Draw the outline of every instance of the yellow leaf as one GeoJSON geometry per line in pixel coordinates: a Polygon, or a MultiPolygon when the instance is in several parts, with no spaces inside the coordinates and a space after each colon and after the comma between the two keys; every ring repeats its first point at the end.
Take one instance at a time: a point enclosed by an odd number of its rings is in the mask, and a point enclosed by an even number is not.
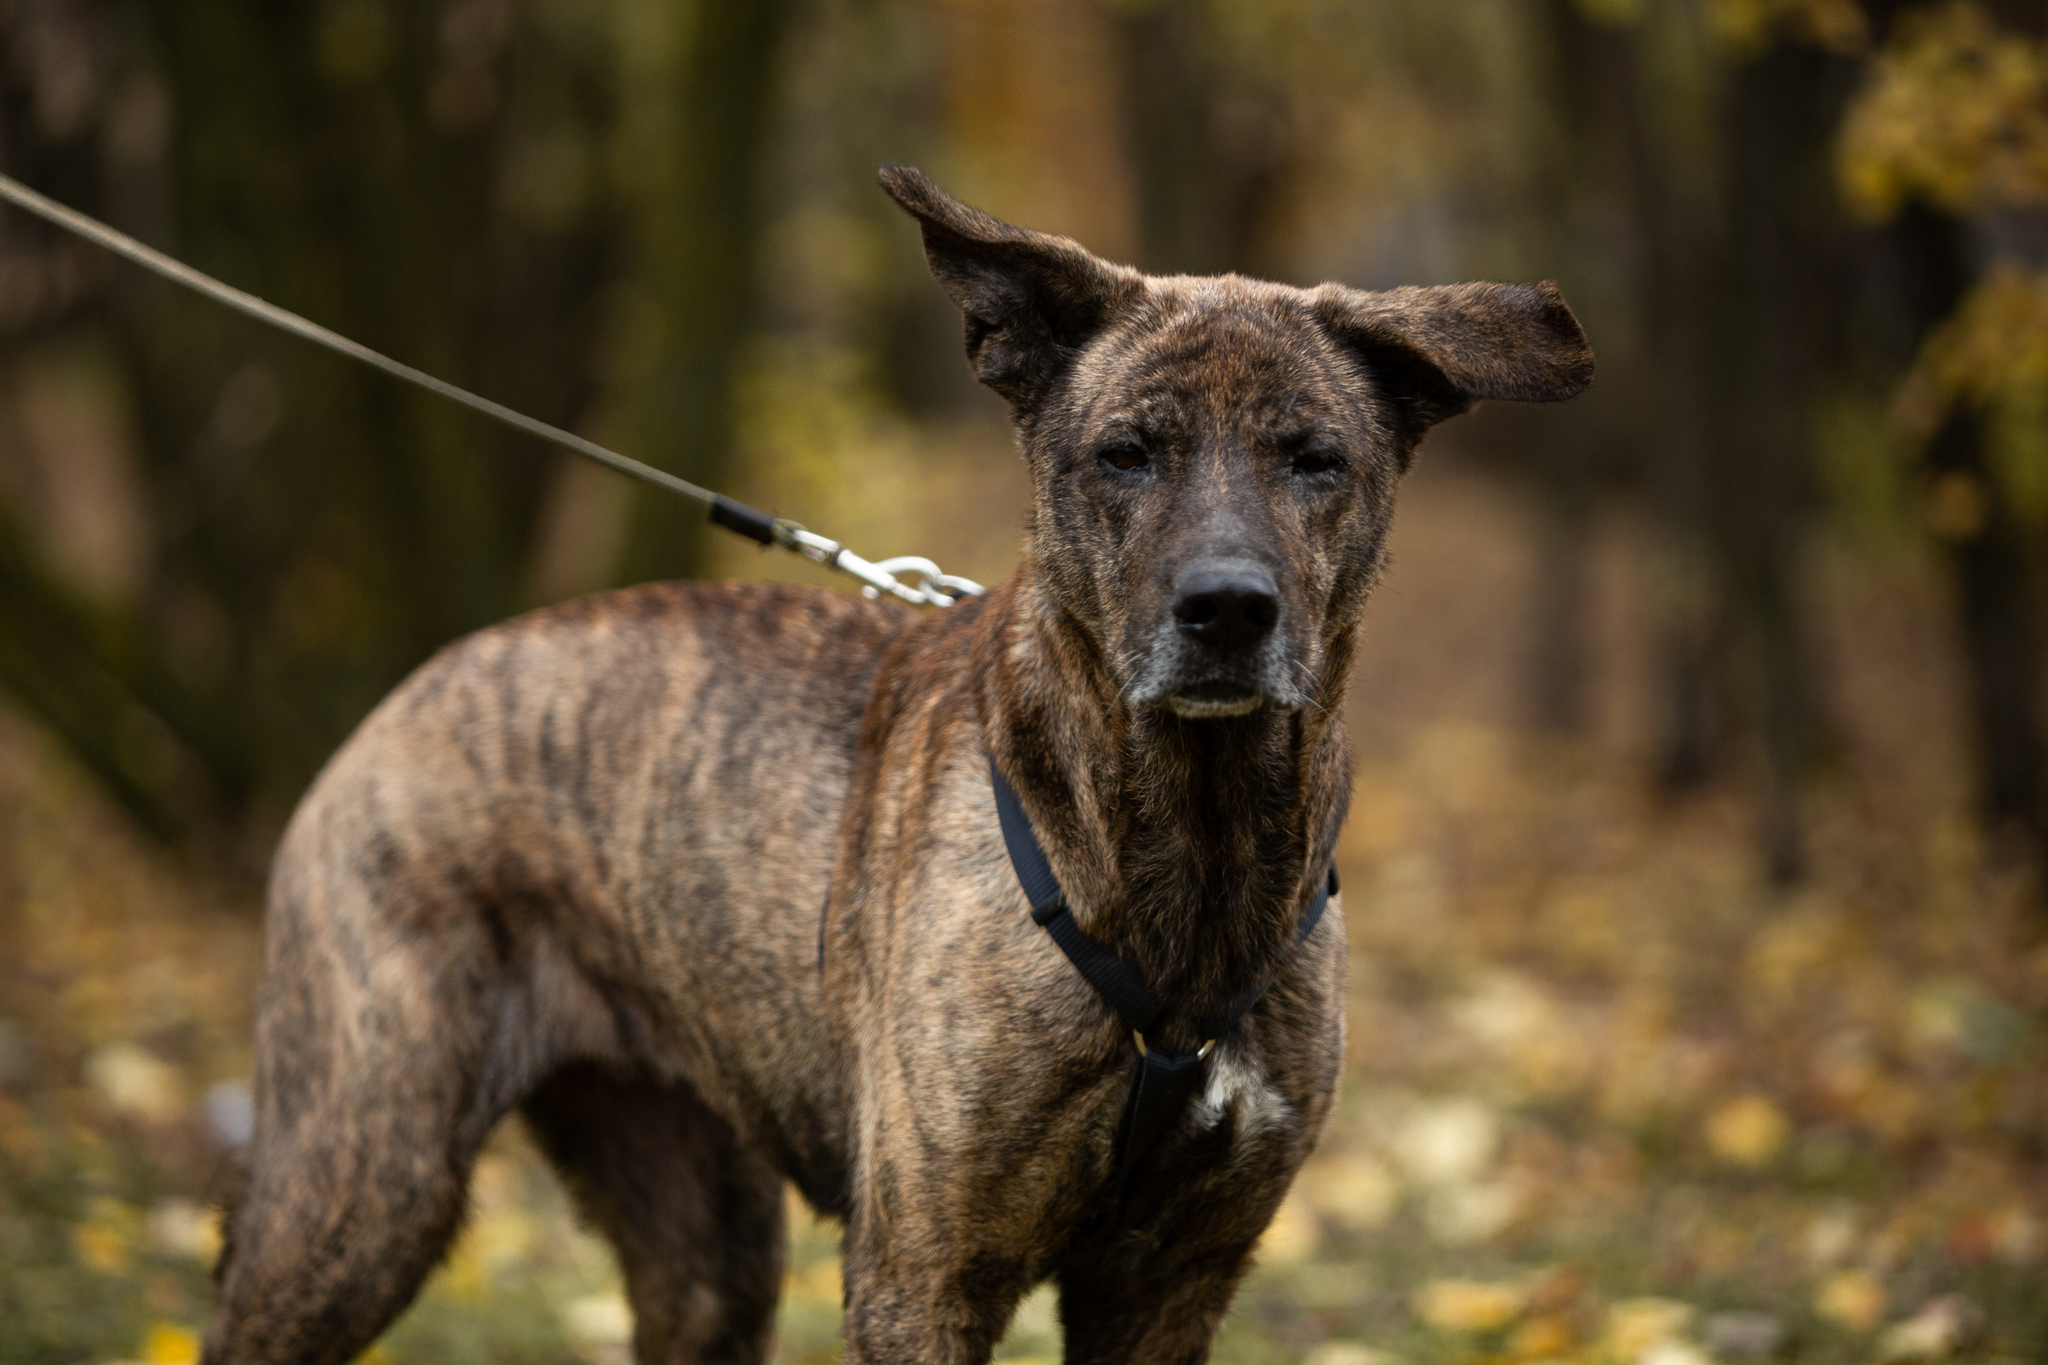
{"type": "Polygon", "coordinates": [[[133,1043],[119,1042],[100,1047],[86,1060],[85,1075],[88,1083],[118,1110],[159,1124],[179,1117],[184,1109],[183,1087],[177,1070],[133,1043]]]}
{"type": "Polygon", "coordinates": [[[1870,1330],[1883,1315],[1887,1302],[1887,1295],[1882,1285],[1867,1272],[1851,1269],[1837,1272],[1822,1283],[1815,1297],[1815,1310],[1822,1317],[1852,1331],[1863,1332],[1870,1330]]]}
{"type": "Polygon", "coordinates": [[[1304,1172],[1296,1190],[1305,1190],[1309,1202],[1324,1215],[1348,1230],[1368,1231],[1383,1225],[1399,1205],[1400,1189],[1398,1181],[1384,1164],[1367,1154],[1359,1153],[1320,1162],[1304,1172]]]}
{"type": "Polygon", "coordinates": [[[1496,1330],[1506,1325],[1519,1314],[1527,1300],[1527,1290],[1520,1285],[1452,1279],[1432,1280],[1422,1286],[1415,1297],[1415,1310],[1423,1322],[1440,1330],[1475,1334],[1496,1330]]]}
{"type": "Polygon", "coordinates": [[[1509,1337],[1508,1350],[1511,1355],[1523,1360],[1539,1360],[1564,1356],[1574,1344],[1575,1336],[1570,1321],[1560,1314],[1545,1314],[1521,1323],[1509,1337]]]}
{"type": "Polygon", "coordinates": [[[188,1257],[210,1266],[218,1256],[222,1243],[218,1219],[211,1211],[189,1200],[172,1198],[160,1202],[148,1215],[146,1228],[149,1239],[156,1250],[169,1254],[188,1257]]]}
{"type": "Polygon", "coordinates": [[[1717,1157],[1732,1164],[1755,1167],[1766,1164],[1779,1152],[1789,1135],[1790,1124],[1781,1111],[1766,1098],[1752,1094],[1736,1098],[1718,1108],[1708,1120],[1706,1134],[1710,1148],[1717,1157]]]}
{"type": "Polygon", "coordinates": [[[1878,220],[1892,216],[1906,199],[1917,197],[1954,212],[1967,213],[1992,204],[2038,202],[2048,195],[2048,47],[1999,27],[1980,5],[1958,1],[1905,13],[1845,115],[1838,141],[1838,172],[1844,196],[1852,207],[1878,220]]]}
{"type": "Polygon", "coordinates": [[[1654,1297],[1639,1297],[1614,1302],[1608,1309],[1601,1342],[1603,1354],[1613,1360],[1633,1365],[1655,1347],[1673,1339],[1683,1332],[1694,1314],[1693,1306],[1681,1301],[1654,1297]]]}
{"type": "Polygon", "coordinates": [[[191,1330],[170,1323],[157,1323],[151,1327],[146,1335],[142,1349],[142,1359],[146,1365],[194,1365],[199,1355],[199,1338],[191,1330]]]}
{"type": "Polygon", "coordinates": [[[1331,1340],[1318,1345],[1303,1358],[1303,1365],[1402,1365],[1400,1359],[1390,1353],[1361,1342],[1345,1340],[1331,1340]]]}
{"type": "Polygon", "coordinates": [[[1394,1143],[1395,1153],[1406,1171],[1420,1184],[1455,1185],[1475,1179],[1490,1165],[1502,1138],[1497,1112],[1483,1102],[1469,1097],[1453,1097],[1419,1103],[1405,1116],[1394,1143]]]}
{"type": "Polygon", "coordinates": [[[1930,1301],[1910,1318],[1887,1329],[1879,1338],[1876,1349],[1877,1360],[1884,1362],[1928,1362],[1941,1360],[1955,1353],[1981,1334],[1984,1326],[1984,1314],[1960,1295],[1947,1294],[1930,1301]]]}
{"type": "Polygon", "coordinates": [[[72,1230],[73,1249],[82,1261],[103,1273],[117,1275],[124,1272],[128,1263],[128,1240],[119,1230],[104,1223],[77,1224],[72,1230]]]}
{"type": "MultiPolygon", "coordinates": [[[[1933,435],[1953,405],[1960,402],[1982,405],[2039,394],[2048,389],[2048,273],[2003,264],[1987,272],[1952,314],[1928,335],[1893,403],[1894,419],[1910,438],[1924,441],[1933,435]]],[[[1938,502],[1945,495],[1938,484],[1928,512],[1938,531],[1959,517],[1944,514],[1938,502]]],[[[1981,521],[1981,508],[1960,520],[1981,521]]],[[[1952,1003],[1934,999],[1937,1008],[1952,1003]]]]}

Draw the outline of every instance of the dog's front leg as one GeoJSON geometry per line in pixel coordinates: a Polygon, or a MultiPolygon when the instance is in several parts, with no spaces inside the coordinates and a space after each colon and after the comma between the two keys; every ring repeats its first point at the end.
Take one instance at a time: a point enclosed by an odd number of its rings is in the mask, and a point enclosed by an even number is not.
{"type": "Polygon", "coordinates": [[[1238,1282],[1251,1261],[1253,1240],[1188,1255],[1165,1251],[1136,1266],[1119,1256],[1071,1261],[1058,1276],[1066,1365],[1198,1365],[1208,1359],[1211,1342],[1228,1311],[1238,1282]]]}
{"type": "Polygon", "coordinates": [[[849,1365],[928,1361],[935,1365],[980,1365],[987,1361],[1031,1279],[1021,1247],[981,1235],[988,1229],[955,1226],[903,1198],[917,1184],[885,1162],[873,1175],[848,1224],[844,1257],[845,1292],[844,1361],[849,1365]]]}

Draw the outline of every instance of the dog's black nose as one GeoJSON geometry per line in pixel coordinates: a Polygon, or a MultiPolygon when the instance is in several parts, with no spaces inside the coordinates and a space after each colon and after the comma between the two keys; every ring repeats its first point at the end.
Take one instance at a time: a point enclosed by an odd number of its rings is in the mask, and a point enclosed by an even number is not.
{"type": "Polygon", "coordinates": [[[1265,568],[1249,560],[1212,560],[1188,565],[1179,576],[1171,609],[1182,630],[1219,652],[1227,655],[1254,645],[1271,633],[1279,617],[1279,597],[1272,576],[1265,568]]]}

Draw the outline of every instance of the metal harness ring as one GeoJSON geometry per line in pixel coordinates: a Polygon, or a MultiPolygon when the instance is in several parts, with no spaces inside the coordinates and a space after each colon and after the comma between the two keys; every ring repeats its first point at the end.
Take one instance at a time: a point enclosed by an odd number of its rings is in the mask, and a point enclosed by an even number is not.
{"type": "MultiPolygon", "coordinates": [[[[1141,1057],[1148,1055],[1148,1048],[1143,1033],[1134,1028],[1132,1032],[1141,1057]]],[[[1213,1038],[1204,1042],[1194,1055],[1198,1059],[1206,1058],[1218,1040],[1213,1038]]]]}

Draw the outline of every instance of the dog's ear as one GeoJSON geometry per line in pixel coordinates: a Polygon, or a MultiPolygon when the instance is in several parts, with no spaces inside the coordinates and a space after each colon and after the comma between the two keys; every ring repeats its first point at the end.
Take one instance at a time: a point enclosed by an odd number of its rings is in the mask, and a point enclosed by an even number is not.
{"type": "Polygon", "coordinates": [[[1069,239],[1008,225],[949,196],[916,167],[888,166],[879,171],[880,184],[920,225],[932,275],[965,314],[966,353],[978,379],[1025,413],[1033,410],[1057,383],[1083,347],[1121,306],[1143,290],[1138,273],[1100,260],[1069,239]]]}
{"type": "Polygon", "coordinates": [[[1328,283],[1313,291],[1314,311],[1333,336],[1361,359],[1395,409],[1404,442],[1403,458],[1434,424],[1467,411],[1476,400],[1557,401],[1575,396],[1593,381],[1595,357],[1579,325],[1553,281],[1531,285],[1479,283],[1366,292],[1328,283]]]}

